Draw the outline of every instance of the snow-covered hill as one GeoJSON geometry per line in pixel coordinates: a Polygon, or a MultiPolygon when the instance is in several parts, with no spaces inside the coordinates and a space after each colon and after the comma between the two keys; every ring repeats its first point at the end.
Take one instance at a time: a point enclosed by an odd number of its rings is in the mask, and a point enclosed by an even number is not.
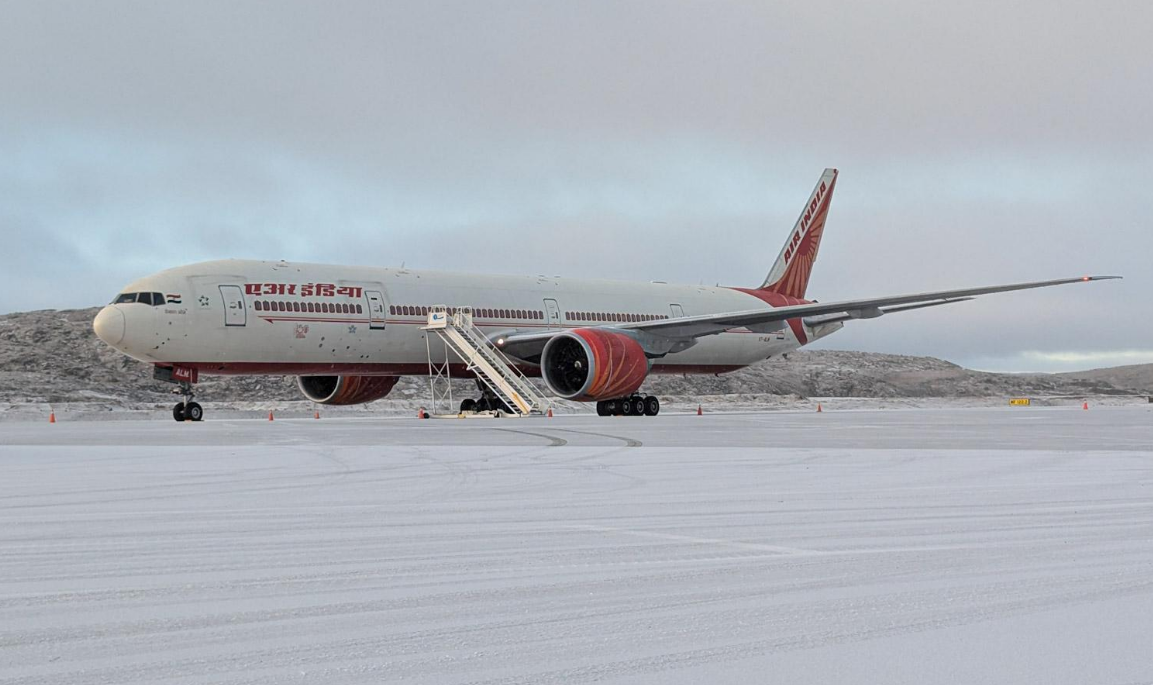
{"type": "MultiPolygon", "coordinates": [[[[724,376],[653,376],[646,382],[645,391],[668,397],[681,397],[766,394],[809,397],[929,397],[962,398],[1020,396],[1153,394],[1153,365],[1132,366],[1068,374],[1001,374],[972,371],[935,358],[834,351],[801,351],[783,359],[773,360],[724,376]]],[[[152,380],[150,368],[107,347],[95,337],[90,326],[97,308],[76,310],[24,312],[0,316],[0,402],[23,403],[103,402],[121,406],[170,402],[172,387],[152,380]]],[[[198,395],[208,402],[263,402],[301,399],[292,379],[273,377],[206,377],[198,387],[198,395]]],[[[422,378],[403,378],[389,398],[419,401],[428,395],[427,381],[422,378]]],[[[461,382],[462,397],[471,393],[471,382],[461,382]]]]}

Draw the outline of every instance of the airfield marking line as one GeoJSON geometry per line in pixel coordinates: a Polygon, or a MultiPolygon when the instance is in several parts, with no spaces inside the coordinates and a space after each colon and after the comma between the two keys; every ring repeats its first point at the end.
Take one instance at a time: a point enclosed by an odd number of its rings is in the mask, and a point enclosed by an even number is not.
{"type": "Polygon", "coordinates": [[[606,526],[575,524],[569,528],[594,532],[606,532],[639,537],[705,544],[710,544],[739,549],[764,552],[771,552],[783,555],[806,555],[825,554],[819,551],[756,543],[745,543],[731,540],[637,530],[606,526]]]}

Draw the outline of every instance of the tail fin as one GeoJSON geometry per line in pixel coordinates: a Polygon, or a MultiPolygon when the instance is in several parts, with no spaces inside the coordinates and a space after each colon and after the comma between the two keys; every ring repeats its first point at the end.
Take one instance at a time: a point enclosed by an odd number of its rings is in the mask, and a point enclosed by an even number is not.
{"type": "Polygon", "coordinates": [[[838,172],[831,168],[824,171],[766,279],[760,288],[799,299],[804,297],[812,268],[818,252],[838,172]]]}

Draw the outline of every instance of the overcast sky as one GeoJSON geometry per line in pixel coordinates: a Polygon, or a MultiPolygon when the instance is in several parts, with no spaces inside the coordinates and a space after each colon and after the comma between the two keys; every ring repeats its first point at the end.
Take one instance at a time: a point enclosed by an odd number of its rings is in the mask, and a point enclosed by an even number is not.
{"type": "Polygon", "coordinates": [[[1078,275],[1123,274],[1126,280],[995,296],[944,308],[852,323],[823,346],[938,356],[972,367],[1001,370],[1055,370],[1152,361],[1153,151],[1153,4],[1146,1],[834,2],[319,2],[0,2],[0,312],[100,305],[138,275],[197,260],[243,257],[751,286],[760,283],[823,167],[842,170],[808,295],[825,300],[1078,275]]]}

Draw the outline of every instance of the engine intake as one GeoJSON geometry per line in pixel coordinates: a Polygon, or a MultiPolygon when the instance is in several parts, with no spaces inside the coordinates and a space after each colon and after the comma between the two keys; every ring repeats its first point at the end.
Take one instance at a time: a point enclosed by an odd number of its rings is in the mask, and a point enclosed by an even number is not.
{"type": "Polygon", "coordinates": [[[306,398],[318,404],[333,405],[349,405],[371,402],[387,396],[400,378],[396,376],[299,376],[297,380],[298,386],[306,398]]]}
{"type": "Polygon", "coordinates": [[[560,398],[581,401],[591,401],[624,397],[637,391],[647,375],[650,364],[640,344],[627,335],[594,329],[574,329],[554,336],[545,345],[541,358],[542,375],[548,388],[560,398]]]}

